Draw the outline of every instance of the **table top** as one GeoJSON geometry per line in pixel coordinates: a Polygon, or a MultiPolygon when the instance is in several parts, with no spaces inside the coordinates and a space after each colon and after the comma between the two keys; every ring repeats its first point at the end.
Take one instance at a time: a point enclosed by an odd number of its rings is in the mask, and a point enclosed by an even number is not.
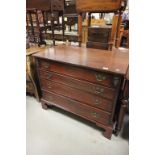
{"type": "Polygon", "coordinates": [[[28,56],[38,52],[42,52],[43,51],[47,48],[49,47],[39,47],[36,45],[37,46],[33,46],[31,47],[26,49],[26,56],[28,56]]]}
{"type": "Polygon", "coordinates": [[[83,67],[90,68],[97,70],[111,72],[125,75],[127,71],[129,60],[129,50],[124,48],[114,49],[111,51],[97,49],[82,47],[69,46],[63,45],[58,45],[60,46],[56,46],[49,48],[44,49],[44,51],[33,54],[34,57],[36,57],[51,60],[59,62],[61,62],[83,67]]]}

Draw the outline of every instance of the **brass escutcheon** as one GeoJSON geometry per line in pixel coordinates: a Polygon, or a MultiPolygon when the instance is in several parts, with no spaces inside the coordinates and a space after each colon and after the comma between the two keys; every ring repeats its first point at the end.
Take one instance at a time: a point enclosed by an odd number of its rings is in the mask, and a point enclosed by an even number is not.
{"type": "Polygon", "coordinates": [[[97,112],[93,112],[92,111],[91,116],[95,118],[99,118],[99,114],[95,113],[97,112]]]}
{"type": "Polygon", "coordinates": [[[44,63],[43,66],[44,68],[48,69],[50,65],[49,63],[44,63]]]}
{"type": "Polygon", "coordinates": [[[104,81],[106,79],[106,75],[102,74],[95,74],[95,76],[98,82],[99,81],[104,81]]]}
{"type": "Polygon", "coordinates": [[[49,81],[47,84],[48,89],[49,88],[51,88],[51,85],[49,81]]]}
{"type": "Polygon", "coordinates": [[[46,79],[50,79],[52,77],[52,73],[47,73],[46,78],[46,79]]]}
{"type": "Polygon", "coordinates": [[[95,105],[97,105],[101,104],[102,101],[96,98],[95,101],[95,105]]]}
{"type": "Polygon", "coordinates": [[[95,87],[95,94],[100,94],[104,92],[104,88],[99,87],[95,87]]]}

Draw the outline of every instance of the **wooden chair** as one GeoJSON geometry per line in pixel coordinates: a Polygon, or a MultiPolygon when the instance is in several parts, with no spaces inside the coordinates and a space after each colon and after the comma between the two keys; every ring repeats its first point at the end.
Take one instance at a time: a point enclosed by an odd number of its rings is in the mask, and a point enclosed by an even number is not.
{"type": "Polygon", "coordinates": [[[42,33],[43,32],[41,32],[44,27],[43,20],[42,22],[43,15],[42,17],[42,12],[36,9],[27,9],[26,18],[27,28],[27,32],[30,39],[30,42],[37,43],[39,46],[43,44],[46,44],[44,40],[43,42],[42,33]]]}
{"type": "Polygon", "coordinates": [[[113,45],[115,45],[117,47],[119,39],[119,34],[118,30],[120,29],[121,19],[121,15],[123,10],[125,9],[127,2],[126,0],[119,0],[113,1],[107,0],[103,2],[104,1],[96,0],[97,1],[91,0],[85,0],[85,3],[83,3],[83,0],[76,0],[76,7],[78,14],[78,28],[79,38],[79,42],[81,42],[82,38],[82,13],[85,12],[89,12],[88,22],[88,26],[90,26],[91,20],[91,13],[107,13],[114,12],[115,14],[114,18],[113,19],[112,27],[111,36],[109,43],[109,49],[111,50],[113,45]]]}

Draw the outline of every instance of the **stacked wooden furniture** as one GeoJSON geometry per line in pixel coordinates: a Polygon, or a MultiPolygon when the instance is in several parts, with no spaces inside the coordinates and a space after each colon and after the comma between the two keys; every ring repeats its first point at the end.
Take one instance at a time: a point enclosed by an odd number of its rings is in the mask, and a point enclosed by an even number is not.
{"type": "Polygon", "coordinates": [[[39,42],[39,23],[37,14],[37,10],[35,9],[28,9],[26,13],[26,24],[27,22],[26,28],[28,36],[29,36],[30,42],[37,43],[39,42]]]}
{"type": "Polygon", "coordinates": [[[89,32],[88,30],[88,35],[95,35],[94,38],[97,39],[98,39],[99,32],[100,33],[102,33],[104,38],[105,33],[106,34],[106,40],[109,39],[108,42],[103,41],[103,39],[101,39],[98,41],[94,40],[96,41],[89,40],[89,36],[88,39],[87,47],[91,47],[105,49],[109,49],[111,50],[113,45],[118,45],[119,37],[119,31],[120,27],[122,10],[124,10],[126,6],[126,0],[84,0],[86,1],[80,0],[76,0],[76,5],[77,11],[79,14],[79,41],[83,40],[82,39],[82,13],[85,12],[89,12],[88,22],[89,32]],[[112,25],[111,29],[111,33],[108,32],[110,31],[106,28],[102,27],[97,29],[96,27],[95,29],[91,27],[91,13],[111,13],[109,12],[113,12],[118,15],[116,15],[114,16],[112,25]],[[107,33],[108,34],[110,35],[107,36],[107,33]],[[116,44],[115,42],[116,39],[116,44]],[[108,44],[108,48],[107,46],[108,44]]]}
{"type": "MultiPolygon", "coordinates": [[[[43,13],[44,19],[44,31],[46,35],[46,29],[48,29],[49,28],[48,23],[50,20],[50,28],[51,32],[50,37],[53,41],[54,46],[55,44],[55,40],[54,31],[57,25],[59,26],[59,21],[58,19],[61,14],[62,17],[62,13],[64,9],[64,0],[27,0],[26,2],[26,6],[27,10],[33,9],[35,8],[37,10],[41,10],[43,13]],[[47,19],[48,18],[44,18],[48,15],[49,15],[49,21],[45,21],[45,19],[47,19]],[[56,24],[54,23],[57,22],[56,24]]],[[[63,35],[63,32],[65,31],[62,31],[62,40],[63,40],[64,33],[63,35]]],[[[62,28],[64,27],[62,26],[61,26],[62,28]]],[[[44,37],[45,39],[45,34],[44,37]]],[[[63,22],[62,23],[63,25],[63,22]]]]}
{"type": "Polygon", "coordinates": [[[88,40],[86,44],[86,47],[90,48],[94,48],[108,50],[109,48],[109,41],[111,38],[110,39],[111,33],[111,28],[113,27],[109,26],[106,26],[107,25],[103,26],[94,26],[88,27],[88,40]]]}
{"type": "Polygon", "coordinates": [[[128,65],[128,51],[122,51],[118,50],[108,51],[94,49],[81,47],[61,46],[57,46],[52,48],[46,49],[43,52],[35,54],[34,55],[36,62],[36,66],[40,83],[41,93],[41,100],[42,106],[45,110],[49,105],[53,105],[60,108],[70,112],[94,123],[99,127],[103,128],[105,137],[110,139],[113,132],[117,133],[120,128],[116,128],[121,126],[119,120],[123,119],[123,115],[119,113],[121,108],[121,94],[124,78],[128,65]]]}
{"type": "Polygon", "coordinates": [[[34,8],[30,9],[27,9],[26,12],[26,23],[27,23],[26,27],[27,33],[29,37],[31,43],[37,43],[39,46],[43,44],[46,45],[46,43],[43,39],[42,33],[42,29],[43,31],[45,26],[43,20],[43,15],[41,11],[36,9],[32,9],[34,8]]]}
{"type": "Polygon", "coordinates": [[[76,11],[76,7],[75,0],[66,0],[65,2],[65,6],[64,13],[63,15],[65,19],[66,19],[64,23],[65,23],[65,28],[69,27],[68,31],[67,29],[65,35],[66,39],[65,40],[73,41],[74,42],[78,42],[78,30],[76,25],[78,25],[78,15],[76,11]],[[71,28],[74,27],[73,29],[71,28]]]}
{"type": "Polygon", "coordinates": [[[41,10],[43,15],[44,25],[44,29],[42,29],[41,33],[43,40],[53,40],[53,45],[55,45],[55,40],[61,41],[65,41],[67,40],[71,41],[78,42],[78,37],[77,28],[73,31],[71,31],[71,26],[75,25],[76,24],[78,20],[77,21],[78,16],[76,12],[75,1],[76,0],[27,0],[26,2],[26,6],[27,10],[32,9],[34,9],[41,10]],[[70,27],[69,31],[66,30],[66,25],[70,27]],[[62,22],[59,21],[60,18],[62,18],[62,22]],[[65,20],[64,22],[64,18],[67,18],[66,22],[65,20]]]}
{"type": "MultiPolygon", "coordinates": [[[[82,26],[82,43],[86,44],[88,40],[88,18],[87,17],[85,18],[84,19],[82,26]]],[[[92,27],[97,26],[101,26],[105,25],[105,22],[103,18],[101,19],[91,19],[91,23],[92,27]]]]}

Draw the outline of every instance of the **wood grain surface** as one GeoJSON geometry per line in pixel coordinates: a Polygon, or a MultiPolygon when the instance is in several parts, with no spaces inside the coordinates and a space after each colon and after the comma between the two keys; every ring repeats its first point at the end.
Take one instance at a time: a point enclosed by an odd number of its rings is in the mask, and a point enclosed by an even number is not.
{"type": "Polygon", "coordinates": [[[44,49],[44,51],[36,53],[32,56],[49,60],[54,60],[54,61],[66,63],[78,66],[80,66],[97,70],[102,71],[108,72],[112,72],[116,74],[121,74],[125,75],[128,67],[129,60],[129,53],[128,49],[120,48],[122,49],[114,49],[111,51],[97,49],[93,49],[84,47],[78,47],[72,46],[60,45],[53,47],[44,49]]]}

